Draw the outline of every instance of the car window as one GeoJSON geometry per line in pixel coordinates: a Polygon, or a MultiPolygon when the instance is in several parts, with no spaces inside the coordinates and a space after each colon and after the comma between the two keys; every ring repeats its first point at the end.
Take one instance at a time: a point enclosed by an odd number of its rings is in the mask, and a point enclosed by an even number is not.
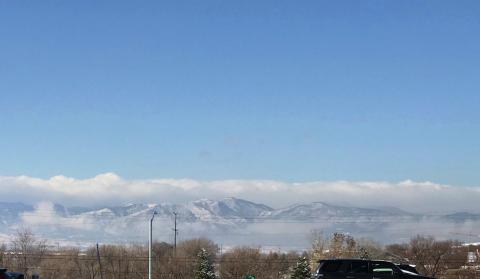
{"type": "Polygon", "coordinates": [[[325,261],[320,268],[321,271],[324,272],[336,272],[340,269],[342,262],[340,261],[325,261]]]}
{"type": "Polygon", "coordinates": [[[368,262],[366,261],[352,261],[350,265],[350,269],[349,272],[352,273],[368,273],[368,262]]]}
{"type": "Polygon", "coordinates": [[[374,273],[393,274],[396,269],[395,268],[393,264],[386,262],[373,262],[372,265],[372,272],[374,273]]]}
{"type": "Polygon", "coordinates": [[[368,264],[368,262],[366,261],[352,261],[351,263],[349,272],[351,273],[364,274],[369,273],[368,264]]]}

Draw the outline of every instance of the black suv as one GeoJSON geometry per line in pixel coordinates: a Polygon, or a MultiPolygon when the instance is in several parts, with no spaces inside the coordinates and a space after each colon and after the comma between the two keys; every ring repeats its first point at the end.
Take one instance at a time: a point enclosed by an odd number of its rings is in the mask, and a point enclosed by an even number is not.
{"type": "Polygon", "coordinates": [[[420,275],[413,266],[396,264],[386,261],[369,260],[349,259],[335,259],[333,260],[321,260],[313,278],[318,279],[431,279],[433,278],[420,275]]]}

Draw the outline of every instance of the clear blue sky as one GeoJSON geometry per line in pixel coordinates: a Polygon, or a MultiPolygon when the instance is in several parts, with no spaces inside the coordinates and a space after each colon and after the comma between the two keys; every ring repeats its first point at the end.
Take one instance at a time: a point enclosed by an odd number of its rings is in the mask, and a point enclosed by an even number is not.
{"type": "Polygon", "coordinates": [[[293,181],[324,180],[427,180],[455,185],[480,185],[480,1],[220,1],[16,1],[0,0],[0,175],[26,175],[44,177],[60,174],[82,178],[111,170],[126,178],[183,177],[202,179],[275,179],[293,181]]]}

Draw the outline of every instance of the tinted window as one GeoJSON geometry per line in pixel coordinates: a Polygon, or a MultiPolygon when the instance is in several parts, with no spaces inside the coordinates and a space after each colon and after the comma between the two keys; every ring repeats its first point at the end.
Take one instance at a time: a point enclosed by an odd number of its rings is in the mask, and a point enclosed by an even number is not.
{"type": "Polygon", "coordinates": [[[338,271],[341,265],[341,261],[325,261],[320,268],[321,271],[324,272],[334,272],[338,271]]]}
{"type": "Polygon", "coordinates": [[[364,261],[353,261],[351,263],[349,272],[353,273],[357,273],[364,274],[369,272],[368,266],[368,262],[364,261]]]}

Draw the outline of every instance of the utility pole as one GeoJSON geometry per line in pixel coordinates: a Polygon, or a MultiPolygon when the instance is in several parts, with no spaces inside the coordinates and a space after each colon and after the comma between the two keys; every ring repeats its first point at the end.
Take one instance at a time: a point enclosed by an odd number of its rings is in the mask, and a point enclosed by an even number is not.
{"type": "Polygon", "coordinates": [[[101,263],[100,258],[99,245],[97,242],[96,246],[97,254],[97,259],[99,266],[100,271],[100,275],[101,279],[103,279],[103,272],[101,263]]]}
{"type": "Polygon", "coordinates": [[[151,279],[152,279],[152,227],[154,218],[157,213],[158,212],[154,211],[150,220],[149,227],[149,257],[148,274],[148,278],[151,279]]]}
{"type": "Polygon", "coordinates": [[[174,218],[174,230],[173,228],[174,232],[174,257],[176,256],[177,240],[178,231],[177,226],[177,214],[179,214],[175,211],[173,212],[174,218]]]}

